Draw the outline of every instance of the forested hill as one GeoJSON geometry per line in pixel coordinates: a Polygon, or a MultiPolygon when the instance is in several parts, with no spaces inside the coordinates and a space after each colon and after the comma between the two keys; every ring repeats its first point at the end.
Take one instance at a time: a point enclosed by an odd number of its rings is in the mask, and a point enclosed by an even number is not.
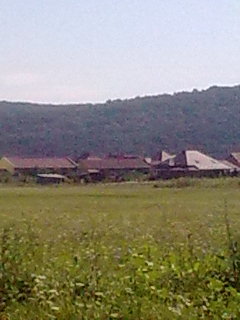
{"type": "Polygon", "coordinates": [[[153,96],[123,100],[108,101],[104,104],[70,105],[43,105],[20,103],[0,102],[0,154],[17,155],[78,155],[84,152],[90,152],[94,154],[101,154],[111,152],[120,152],[144,154],[152,154],[161,149],[172,151],[177,151],[187,148],[196,148],[214,155],[223,156],[229,151],[240,149],[240,86],[234,87],[212,87],[208,90],[178,93],[173,95],[165,95],[153,96]]]}

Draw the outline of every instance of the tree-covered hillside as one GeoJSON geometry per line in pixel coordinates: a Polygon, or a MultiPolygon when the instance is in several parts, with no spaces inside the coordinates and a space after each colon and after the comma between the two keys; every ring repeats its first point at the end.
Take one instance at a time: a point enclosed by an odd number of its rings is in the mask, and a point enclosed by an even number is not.
{"type": "Polygon", "coordinates": [[[20,103],[0,102],[0,153],[15,155],[77,155],[89,151],[95,154],[101,154],[111,152],[120,152],[144,154],[153,154],[160,149],[165,149],[171,152],[189,148],[196,148],[215,155],[223,156],[230,151],[240,149],[240,86],[234,87],[214,87],[200,92],[196,90],[190,93],[184,92],[171,95],[166,95],[153,96],[123,100],[108,101],[104,104],[70,105],[43,105],[20,103]]]}

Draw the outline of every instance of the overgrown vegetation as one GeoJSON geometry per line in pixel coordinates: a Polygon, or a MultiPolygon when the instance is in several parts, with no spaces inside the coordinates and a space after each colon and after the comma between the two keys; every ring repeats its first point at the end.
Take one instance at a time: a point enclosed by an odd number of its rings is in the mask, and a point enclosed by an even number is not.
{"type": "Polygon", "coordinates": [[[109,185],[78,187],[10,188],[2,187],[0,191],[1,220],[0,257],[0,304],[2,319],[20,320],[47,319],[165,319],[240,319],[240,252],[238,247],[240,222],[239,211],[240,198],[239,179],[228,180],[216,189],[210,180],[182,188],[153,188],[153,184],[147,185],[109,185]]]}
{"type": "Polygon", "coordinates": [[[227,152],[239,149],[240,97],[240,86],[230,88],[213,87],[200,92],[196,90],[190,93],[184,92],[172,95],[164,95],[123,100],[108,101],[104,104],[66,106],[36,105],[32,104],[0,102],[0,124],[1,128],[0,149],[0,154],[41,155],[79,155],[86,151],[98,154],[121,152],[153,155],[161,149],[177,152],[187,148],[198,149],[216,156],[225,156],[227,152]]]}

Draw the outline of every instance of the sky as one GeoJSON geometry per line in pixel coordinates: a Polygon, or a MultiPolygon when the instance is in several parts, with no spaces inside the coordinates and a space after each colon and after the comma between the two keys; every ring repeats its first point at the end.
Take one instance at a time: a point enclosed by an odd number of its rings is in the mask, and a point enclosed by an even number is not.
{"type": "Polygon", "coordinates": [[[22,0],[0,0],[0,100],[61,103],[103,102],[109,99],[125,98],[183,91],[190,91],[195,88],[200,90],[213,85],[221,85],[228,86],[240,84],[240,0],[22,0]]]}

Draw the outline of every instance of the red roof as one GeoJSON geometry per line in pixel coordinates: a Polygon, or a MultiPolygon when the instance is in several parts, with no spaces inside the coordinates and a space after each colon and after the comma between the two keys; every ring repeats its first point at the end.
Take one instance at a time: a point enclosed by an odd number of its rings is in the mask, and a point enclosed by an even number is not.
{"type": "Polygon", "coordinates": [[[61,158],[55,157],[33,158],[19,157],[5,157],[5,159],[11,163],[16,169],[29,169],[33,168],[50,169],[59,169],[64,168],[68,169],[75,168],[76,164],[70,159],[65,157],[61,158]]]}
{"type": "Polygon", "coordinates": [[[102,170],[113,169],[117,170],[126,169],[130,169],[134,170],[141,169],[147,169],[151,167],[141,158],[133,159],[118,159],[114,158],[100,159],[94,159],[94,160],[90,158],[90,159],[79,160],[79,164],[81,165],[86,169],[93,169],[102,170]]]}

